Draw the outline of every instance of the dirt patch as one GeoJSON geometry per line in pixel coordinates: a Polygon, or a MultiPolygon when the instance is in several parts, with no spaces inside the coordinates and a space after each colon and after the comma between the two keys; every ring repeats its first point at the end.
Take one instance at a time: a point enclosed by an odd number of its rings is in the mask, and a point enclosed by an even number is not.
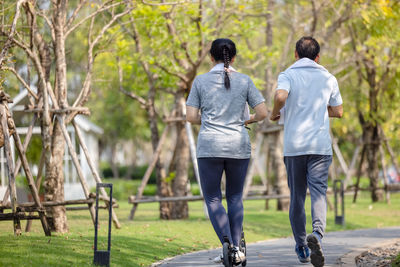
{"type": "MultiPolygon", "coordinates": [[[[394,260],[400,252],[400,240],[390,245],[382,247],[374,248],[368,250],[362,253],[355,258],[356,266],[359,267],[391,267],[394,260]]],[[[392,266],[400,266],[400,263],[395,263],[398,264],[392,266]]]]}

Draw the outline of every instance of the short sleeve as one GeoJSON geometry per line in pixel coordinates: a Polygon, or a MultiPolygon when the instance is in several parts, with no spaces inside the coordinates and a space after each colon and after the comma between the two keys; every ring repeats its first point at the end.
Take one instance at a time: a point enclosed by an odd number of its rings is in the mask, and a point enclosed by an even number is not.
{"type": "Polygon", "coordinates": [[[331,89],[331,93],[329,101],[329,106],[338,106],[343,104],[342,98],[340,93],[338,83],[335,77],[333,75],[329,82],[331,89]]]}
{"type": "Polygon", "coordinates": [[[201,103],[199,88],[197,79],[196,78],[193,82],[192,87],[190,91],[189,95],[187,99],[186,105],[189,106],[195,107],[199,109],[200,109],[201,103]]]}
{"type": "Polygon", "coordinates": [[[276,90],[285,90],[289,93],[291,88],[290,87],[290,82],[289,78],[285,72],[281,72],[278,77],[277,87],[276,90]]]}
{"type": "Polygon", "coordinates": [[[249,105],[253,108],[259,104],[265,101],[265,100],[261,93],[255,86],[252,80],[249,77],[249,88],[247,97],[247,101],[249,105]]]}

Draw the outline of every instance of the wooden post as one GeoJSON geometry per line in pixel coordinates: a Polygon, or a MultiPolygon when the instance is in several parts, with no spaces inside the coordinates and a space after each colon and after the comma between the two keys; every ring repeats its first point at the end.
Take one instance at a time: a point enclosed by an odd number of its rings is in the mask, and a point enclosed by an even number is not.
{"type": "Polygon", "coordinates": [[[346,191],[347,187],[347,185],[352,176],[355,165],[357,161],[358,155],[359,154],[361,145],[359,144],[358,144],[355,149],[350,165],[346,174],[346,176],[343,185],[344,191],[346,191]]]}
{"type": "Polygon", "coordinates": [[[251,183],[252,183],[254,170],[255,168],[256,163],[255,161],[257,158],[260,152],[261,148],[264,138],[264,134],[260,132],[257,133],[256,143],[256,147],[254,153],[251,158],[248,169],[247,174],[245,179],[245,183],[243,193],[243,198],[246,198],[249,192],[251,183]]]}
{"type": "Polygon", "coordinates": [[[7,119],[7,115],[5,106],[7,102],[3,100],[0,106],[1,126],[3,130],[4,140],[4,149],[6,157],[7,165],[7,172],[9,180],[9,187],[11,202],[11,208],[14,215],[14,223],[13,227],[15,235],[21,235],[21,229],[20,222],[19,218],[15,215],[17,211],[17,197],[16,192],[15,177],[13,164],[13,160],[11,154],[11,148],[10,144],[8,124],[7,119]]]}
{"type": "Polygon", "coordinates": [[[16,147],[19,153],[20,158],[28,181],[28,185],[32,194],[33,199],[38,209],[39,216],[42,224],[43,229],[46,235],[46,236],[50,236],[51,234],[47,221],[44,208],[41,204],[37,188],[34,181],[28,162],[25,155],[25,151],[23,148],[21,141],[16,131],[13,136],[15,141],[16,147]]]}
{"type": "MultiPolygon", "coordinates": [[[[196,180],[198,184],[200,191],[200,196],[203,197],[203,194],[201,186],[199,171],[198,166],[196,150],[196,146],[191,125],[188,121],[187,123],[186,121],[185,126],[187,133],[189,144],[190,152],[196,180]]],[[[207,206],[203,202],[203,207],[204,213],[206,218],[210,218],[209,217],[207,206]]]]}
{"type": "MultiPolygon", "coordinates": [[[[80,130],[78,126],[76,125],[75,120],[71,120],[74,127],[79,142],[83,150],[90,168],[93,176],[97,183],[102,183],[102,181],[95,167],[91,157],[87,148],[80,130]]],[[[121,228],[118,218],[113,208],[112,210],[112,217],[114,224],[117,229],[121,228]]],[[[106,200],[108,197],[108,195],[105,190],[104,187],[100,187],[100,190],[102,195],[106,200]]],[[[105,201],[106,206],[110,204],[105,201]]]]}
{"type": "MultiPolygon", "coordinates": [[[[147,184],[153,170],[160,155],[162,148],[162,146],[166,138],[167,134],[169,130],[169,124],[167,124],[157,145],[157,147],[153,155],[152,161],[149,165],[142,179],[141,185],[139,186],[136,197],[135,199],[139,199],[143,196],[143,192],[145,187],[147,184]]],[[[129,218],[131,220],[133,220],[135,212],[137,208],[138,203],[134,203],[134,204],[131,210],[129,218]]]]}
{"type": "Polygon", "coordinates": [[[354,204],[356,201],[359,188],[359,184],[362,170],[362,166],[364,159],[366,151],[366,146],[367,145],[363,144],[362,152],[361,153],[361,157],[358,168],[357,175],[357,180],[356,182],[354,195],[353,202],[354,204]]]}
{"type": "Polygon", "coordinates": [[[388,189],[388,176],[387,174],[385,160],[384,155],[384,151],[382,145],[382,143],[379,147],[380,154],[381,158],[381,165],[383,173],[384,183],[384,187],[386,196],[386,200],[387,204],[390,204],[390,193],[388,189]]]}
{"type": "MultiPolygon", "coordinates": [[[[26,151],[31,140],[33,132],[34,125],[36,121],[37,117],[37,116],[35,113],[34,116],[29,126],[28,131],[24,140],[23,148],[25,152],[26,151]]],[[[17,162],[16,163],[15,170],[15,174],[16,176],[19,172],[21,165],[21,158],[18,158],[17,162]]]]}
{"type": "MultiPolygon", "coordinates": [[[[38,171],[36,180],[35,184],[38,191],[39,193],[40,191],[42,177],[42,174],[45,162],[45,157],[44,159],[45,154],[45,150],[42,150],[42,151],[39,163],[38,171]]],[[[25,228],[25,232],[30,232],[31,227],[32,223],[32,220],[27,220],[27,223],[25,228]]],[[[29,215],[33,215],[33,211],[32,213],[31,211],[29,215]]]]}
{"type": "MultiPolygon", "coordinates": [[[[31,122],[26,136],[24,140],[24,146],[23,144],[24,150],[25,151],[26,151],[31,139],[34,125],[35,122],[37,117],[36,114],[35,114],[31,122]]],[[[14,175],[17,176],[19,172],[21,165],[21,160],[22,159],[18,158],[14,171],[14,175]]],[[[5,205],[8,199],[9,195],[9,186],[6,190],[6,191],[3,198],[3,203],[1,204],[5,205]]]]}
{"type": "Polygon", "coordinates": [[[341,152],[339,147],[337,143],[337,139],[333,136],[331,129],[330,128],[330,133],[332,141],[333,150],[335,153],[339,161],[339,163],[344,173],[347,174],[348,172],[348,167],[341,152]]]}
{"type": "Polygon", "coordinates": [[[259,160],[257,157],[255,160],[256,165],[255,166],[257,172],[260,176],[262,184],[266,189],[267,186],[267,178],[265,170],[261,165],[259,160]]]}
{"type": "Polygon", "coordinates": [[[380,135],[381,135],[388,152],[389,152],[390,157],[393,165],[396,171],[397,175],[400,175],[400,169],[393,151],[383,130],[380,125],[379,127],[380,131],[380,135]]]}
{"type": "MultiPolygon", "coordinates": [[[[77,155],[73,146],[67,130],[65,125],[63,115],[57,115],[58,120],[65,139],[67,143],[68,148],[74,164],[78,174],[86,199],[88,199],[91,197],[89,196],[90,192],[89,189],[83,174],[77,155]]],[[[95,210],[93,204],[94,203],[90,203],[88,204],[93,223],[95,223],[95,210]]]]}

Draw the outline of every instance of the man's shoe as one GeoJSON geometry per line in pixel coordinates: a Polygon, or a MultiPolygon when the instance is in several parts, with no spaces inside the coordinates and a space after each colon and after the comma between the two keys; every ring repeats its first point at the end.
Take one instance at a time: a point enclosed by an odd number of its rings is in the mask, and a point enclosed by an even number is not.
{"type": "Polygon", "coordinates": [[[308,263],[310,260],[310,255],[308,247],[304,246],[296,246],[295,249],[296,255],[297,253],[298,258],[301,263],[308,263]]]}
{"type": "Polygon", "coordinates": [[[307,236],[307,246],[310,248],[311,252],[311,263],[316,267],[320,267],[324,266],[324,258],[322,249],[321,244],[321,237],[317,232],[313,232],[313,233],[307,236]]]}

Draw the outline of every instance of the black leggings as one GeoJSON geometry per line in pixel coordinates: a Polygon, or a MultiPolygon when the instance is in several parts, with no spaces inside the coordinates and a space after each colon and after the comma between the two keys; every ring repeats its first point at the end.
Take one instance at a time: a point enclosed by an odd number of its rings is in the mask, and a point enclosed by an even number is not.
{"type": "Polygon", "coordinates": [[[219,238],[222,245],[224,236],[228,237],[231,243],[235,246],[239,246],[241,236],[243,219],[243,209],[242,196],[244,183],[249,162],[249,159],[215,158],[198,158],[199,172],[200,174],[201,186],[207,207],[210,219],[215,231],[219,238]],[[222,174],[225,169],[226,181],[226,194],[228,214],[222,204],[221,182],[222,174]]]}

